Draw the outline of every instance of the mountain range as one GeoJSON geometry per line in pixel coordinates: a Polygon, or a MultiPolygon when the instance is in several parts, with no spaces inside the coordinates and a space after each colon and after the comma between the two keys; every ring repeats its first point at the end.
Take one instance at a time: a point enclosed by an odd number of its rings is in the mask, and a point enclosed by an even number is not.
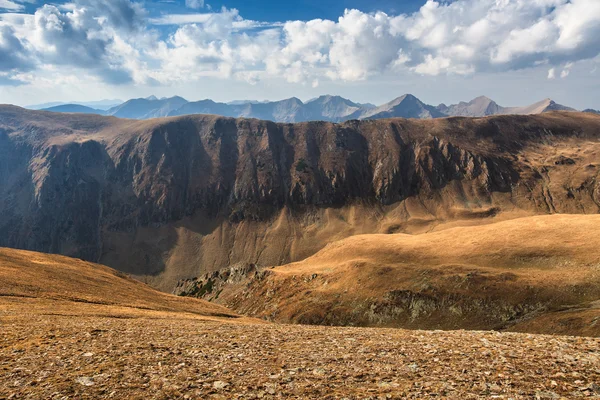
{"type": "MultiPolygon", "coordinates": [[[[363,119],[336,123],[327,122],[277,123],[255,119],[197,115],[135,120],[87,114],[73,114],[28,110],[13,106],[0,106],[0,246],[62,254],[111,266],[158,289],[221,303],[242,314],[286,322],[313,324],[394,326],[423,329],[506,329],[598,335],[600,280],[597,273],[600,196],[600,114],[556,111],[533,115],[495,115],[478,118],[434,118],[441,112],[409,95],[383,106],[370,109],[363,119]],[[429,119],[373,119],[396,113],[401,106],[429,119]]],[[[494,111],[494,105],[483,99],[457,106],[455,112],[494,111]]],[[[137,100],[136,104],[161,103],[161,114],[181,98],[137,100]]],[[[279,113],[291,105],[265,109],[265,104],[251,104],[253,112],[279,113]]],[[[325,108],[329,112],[355,113],[356,103],[344,103],[344,108],[325,108]]],[[[529,107],[528,112],[555,107],[550,101],[529,107]]],[[[292,98],[298,116],[307,111],[302,102],[292,98]]],[[[320,104],[336,105],[335,99],[322,98],[320,104]]]]}
{"type": "Polygon", "coordinates": [[[480,96],[470,101],[449,105],[441,104],[437,106],[428,105],[411,94],[406,94],[380,106],[357,103],[339,96],[326,95],[304,102],[294,97],[285,100],[260,102],[255,100],[243,101],[235,101],[227,103],[217,102],[209,99],[191,102],[181,97],[159,98],[152,96],[145,98],[132,99],[106,110],[79,104],[59,104],[42,110],[56,112],[97,114],[132,119],[146,119],[194,114],[210,114],[238,118],[249,118],[290,123],[312,121],[342,122],[349,120],[379,119],[395,117],[425,119],[449,117],[453,116],[474,117],[508,114],[524,115],[539,114],[549,111],[575,111],[575,109],[557,103],[550,99],[546,99],[527,106],[519,107],[503,107],[488,97],[480,96]]]}
{"type": "MultiPolygon", "coordinates": [[[[362,233],[389,233],[432,228],[436,220],[472,219],[518,209],[525,213],[597,213],[600,205],[597,147],[600,119],[597,114],[559,111],[527,116],[497,116],[466,118],[352,120],[338,124],[327,122],[284,123],[209,115],[193,115],[147,120],[131,120],[97,115],[56,113],[28,110],[13,106],[0,107],[0,245],[63,254],[102,263],[138,276],[160,289],[170,291],[179,279],[210,272],[240,262],[278,265],[310,256],[331,241],[362,233]]],[[[417,99],[407,95],[403,100],[370,110],[369,117],[394,113],[399,104],[409,103],[418,113],[436,115],[436,108],[421,108],[417,99]]],[[[166,106],[178,101],[146,100],[138,104],[158,103],[166,106]]],[[[354,103],[347,103],[346,113],[353,113],[354,103]]]]}

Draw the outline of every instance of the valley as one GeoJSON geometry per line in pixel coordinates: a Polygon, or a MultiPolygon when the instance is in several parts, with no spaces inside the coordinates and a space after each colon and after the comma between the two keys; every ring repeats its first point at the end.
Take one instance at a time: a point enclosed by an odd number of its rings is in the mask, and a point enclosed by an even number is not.
{"type": "Polygon", "coordinates": [[[201,115],[135,121],[97,115],[55,113],[0,106],[0,245],[62,255],[3,248],[0,258],[0,398],[310,398],[421,398],[432,395],[444,398],[572,398],[599,396],[600,256],[598,243],[600,115],[561,111],[539,115],[417,120],[392,119],[291,124],[201,115]]]}
{"type": "Polygon", "coordinates": [[[600,399],[600,0],[337,0],[263,1],[219,0],[0,0],[0,400],[246,400],[319,399],[328,400],[475,399],[534,400],[600,399]]]}
{"type": "Polygon", "coordinates": [[[0,112],[0,242],[2,246],[62,254],[108,265],[169,293],[180,279],[189,279],[242,262],[274,267],[307,258],[334,241],[361,234],[421,233],[454,225],[475,225],[493,220],[553,213],[596,214],[600,208],[599,159],[600,116],[590,113],[556,112],[533,116],[502,116],[424,120],[395,119],[334,124],[323,122],[289,124],[201,115],[139,121],[97,116],[30,111],[14,107],[1,107],[0,112]]]}

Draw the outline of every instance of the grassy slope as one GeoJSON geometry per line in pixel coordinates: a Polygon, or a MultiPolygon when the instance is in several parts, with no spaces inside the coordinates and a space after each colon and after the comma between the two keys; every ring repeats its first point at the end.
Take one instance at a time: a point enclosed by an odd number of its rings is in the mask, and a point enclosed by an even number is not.
{"type": "Polygon", "coordinates": [[[600,328],[595,322],[600,315],[597,301],[600,297],[600,215],[553,215],[522,218],[485,225],[453,228],[425,234],[359,235],[330,244],[317,254],[302,261],[272,269],[266,281],[254,282],[249,289],[231,289],[220,297],[237,310],[278,320],[295,322],[397,326],[417,328],[515,329],[525,331],[600,335],[600,328]],[[239,296],[240,291],[248,291],[251,297],[239,296]]]}
{"type": "Polygon", "coordinates": [[[32,312],[55,312],[59,313],[70,312],[79,315],[111,314],[118,315],[132,315],[148,312],[174,312],[206,317],[223,317],[234,318],[238,316],[221,306],[197,299],[186,299],[159,292],[110,268],[67,257],[4,248],[0,248],[0,308],[22,307],[32,312]]]}

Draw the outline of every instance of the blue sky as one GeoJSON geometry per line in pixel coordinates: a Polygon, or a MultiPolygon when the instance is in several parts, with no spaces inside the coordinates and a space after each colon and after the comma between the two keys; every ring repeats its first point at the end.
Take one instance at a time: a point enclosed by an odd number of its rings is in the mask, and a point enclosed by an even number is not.
{"type": "MultiPolygon", "coordinates": [[[[416,12],[424,3],[419,0],[312,0],[291,1],[273,0],[257,0],[253,1],[243,0],[207,0],[205,6],[208,5],[214,9],[219,9],[223,7],[238,9],[245,18],[272,22],[292,20],[328,19],[335,20],[347,9],[357,9],[367,12],[381,11],[393,14],[416,12]]],[[[154,1],[150,8],[159,12],[182,12],[186,9],[184,0],[177,1],[154,1]]]]}
{"type": "Polygon", "coordinates": [[[84,101],[114,98],[181,95],[191,100],[210,98],[220,101],[239,99],[275,100],[295,96],[304,100],[323,94],[341,95],[356,101],[380,104],[406,93],[411,93],[431,104],[459,102],[484,94],[507,106],[528,104],[548,97],[576,108],[600,107],[600,0],[456,0],[452,1],[416,0],[314,0],[292,1],[197,0],[153,1],[111,0],[74,0],[59,2],[45,2],[38,0],[0,0],[0,102],[22,105],[53,101],[84,101]]]}

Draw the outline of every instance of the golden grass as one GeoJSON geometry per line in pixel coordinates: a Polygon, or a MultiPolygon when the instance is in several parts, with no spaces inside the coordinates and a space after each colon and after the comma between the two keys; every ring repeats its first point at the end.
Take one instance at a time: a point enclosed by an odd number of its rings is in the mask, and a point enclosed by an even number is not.
{"type": "Polygon", "coordinates": [[[511,329],[536,332],[600,335],[600,326],[595,322],[600,315],[597,301],[600,297],[600,215],[551,215],[521,218],[484,225],[457,227],[419,235],[399,234],[358,235],[330,244],[313,256],[302,261],[271,269],[266,281],[257,282],[250,288],[232,289],[220,297],[224,303],[239,311],[280,321],[345,324],[377,325],[422,328],[511,329]],[[244,297],[239,293],[249,290],[251,295],[244,297]],[[547,323],[534,322],[536,318],[543,318],[547,323]],[[570,318],[578,318],[575,322],[565,323],[570,318]],[[398,295],[400,300],[393,300],[393,295],[398,295]]]}
{"type": "Polygon", "coordinates": [[[190,316],[236,318],[239,316],[224,307],[201,300],[177,297],[157,291],[138,281],[107,267],[66,257],[4,248],[0,248],[0,309],[21,309],[33,314],[55,312],[61,314],[90,315],[136,316],[141,314],[157,316],[175,312],[188,314],[190,316]]]}

